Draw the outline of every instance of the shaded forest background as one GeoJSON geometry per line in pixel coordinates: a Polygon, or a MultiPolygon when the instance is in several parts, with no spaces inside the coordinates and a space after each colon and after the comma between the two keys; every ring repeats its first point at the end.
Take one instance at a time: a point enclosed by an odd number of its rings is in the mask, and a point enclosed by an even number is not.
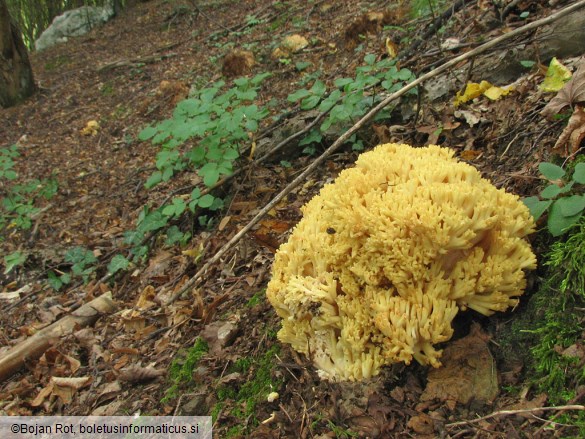
{"type": "Polygon", "coordinates": [[[7,5],[11,16],[17,23],[22,33],[23,41],[29,50],[34,49],[34,42],[50,24],[54,18],[68,10],[78,8],[84,6],[104,6],[109,4],[114,6],[115,11],[125,7],[129,4],[133,3],[133,0],[38,0],[34,1],[26,0],[6,0],[7,5]]]}

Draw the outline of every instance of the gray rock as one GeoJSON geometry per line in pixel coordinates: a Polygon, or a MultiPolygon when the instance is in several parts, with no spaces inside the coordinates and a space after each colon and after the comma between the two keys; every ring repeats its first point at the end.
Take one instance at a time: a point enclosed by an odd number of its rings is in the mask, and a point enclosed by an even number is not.
{"type": "Polygon", "coordinates": [[[112,6],[97,7],[86,6],[70,10],[56,17],[51,24],[41,35],[35,42],[35,48],[38,52],[56,44],[66,42],[69,37],[82,35],[87,33],[95,26],[106,22],[113,17],[114,13],[112,6]]]}

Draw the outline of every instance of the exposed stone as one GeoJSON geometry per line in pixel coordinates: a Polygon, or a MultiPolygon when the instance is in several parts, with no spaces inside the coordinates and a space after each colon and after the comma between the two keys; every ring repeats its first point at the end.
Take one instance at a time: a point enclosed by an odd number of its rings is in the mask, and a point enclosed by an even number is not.
{"type": "Polygon", "coordinates": [[[56,17],[51,24],[41,35],[35,42],[35,50],[40,51],[59,43],[67,42],[68,38],[74,36],[80,36],[87,33],[93,28],[98,25],[106,22],[112,18],[114,14],[113,8],[110,6],[99,7],[86,6],[70,10],[56,17]]]}

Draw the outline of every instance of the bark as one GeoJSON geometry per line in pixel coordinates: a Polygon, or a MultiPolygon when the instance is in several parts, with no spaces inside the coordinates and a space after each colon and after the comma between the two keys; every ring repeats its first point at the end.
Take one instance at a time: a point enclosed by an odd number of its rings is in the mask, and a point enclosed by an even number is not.
{"type": "Polygon", "coordinates": [[[33,94],[36,90],[32,70],[28,56],[27,50],[24,44],[19,30],[16,24],[9,14],[5,0],[0,0],[0,107],[6,108],[17,104],[33,94]]]}
{"type": "Polygon", "coordinates": [[[36,333],[22,342],[14,346],[2,355],[0,359],[0,382],[8,378],[21,369],[24,365],[41,357],[45,351],[58,341],[60,337],[67,335],[72,333],[80,328],[91,325],[96,322],[101,315],[114,312],[116,310],[116,306],[112,300],[111,293],[108,292],[97,298],[85,304],[71,314],[67,316],[36,333]]]}

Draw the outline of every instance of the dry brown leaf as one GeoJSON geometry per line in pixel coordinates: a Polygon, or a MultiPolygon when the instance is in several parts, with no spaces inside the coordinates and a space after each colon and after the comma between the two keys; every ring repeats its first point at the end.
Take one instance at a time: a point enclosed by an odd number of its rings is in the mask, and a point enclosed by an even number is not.
{"type": "Polygon", "coordinates": [[[54,383],[53,390],[53,394],[61,399],[65,404],[70,403],[78,389],[79,390],[87,385],[91,382],[91,377],[68,378],[64,377],[53,377],[52,382],[54,383]]]}
{"type": "Polygon", "coordinates": [[[577,152],[579,149],[582,142],[585,138],[585,109],[581,106],[577,105],[567,125],[559,137],[552,150],[555,153],[563,157],[567,157],[577,152]]]}
{"type": "Polygon", "coordinates": [[[429,435],[433,434],[434,430],[434,426],[433,419],[429,416],[423,413],[414,416],[409,420],[407,425],[415,432],[422,435],[429,435]]]}
{"type": "Polygon", "coordinates": [[[541,112],[542,115],[549,117],[559,113],[564,107],[581,103],[585,103],[585,62],[582,62],[572,77],[549,103],[545,107],[541,112]]]}
{"type": "Polygon", "coordinates": [[[36,398],[30,402],[31,406],[36,407],[40,405],[48,398],[52,396],[58,397],[66,404],[70,403],[73,397],[78,390],[90,384],[92,380],[91,377],[79,377],[75,378],[59,377],[52,377],[48,385],[40,391],[36,398]]]}

